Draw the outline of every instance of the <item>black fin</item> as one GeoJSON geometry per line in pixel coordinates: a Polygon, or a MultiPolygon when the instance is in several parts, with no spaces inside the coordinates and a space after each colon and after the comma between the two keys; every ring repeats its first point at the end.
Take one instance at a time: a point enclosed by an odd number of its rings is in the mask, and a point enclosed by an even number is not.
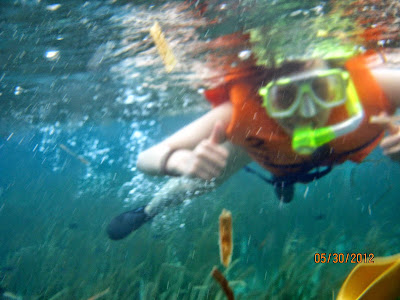
{"type": "Polygon", "coordinates": [[[145,206],[142,206],[133,210],[123,213],[117,216],[111,220],[107,227],[107,233],[110,239],[115,240],[119,240],[124,238],[129,235],[132,231],[136,230],[149,220],[152,219],[144,211],[145,206]]]}

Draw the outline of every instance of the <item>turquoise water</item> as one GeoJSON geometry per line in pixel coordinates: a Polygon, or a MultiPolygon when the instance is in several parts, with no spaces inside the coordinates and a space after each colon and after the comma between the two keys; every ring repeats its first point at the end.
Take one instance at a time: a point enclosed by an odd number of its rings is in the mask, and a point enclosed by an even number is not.
{"type": "MultiPolygon", "coordinates": [[[[61,299],[87,298],[110,287],[105,299],[157,299],[166,294],[183,299],[195,291],[194,286],[203,286],[212,299],[217,291],[214,283],[206,278],[214,265],[220,267],[218,253],[218,216],[223,207],[232,211],[234,230],[234,265],[226,275],[235,285],[235,291],[245,299],[251,299],[251,293],[260,292],[255,299],[268,289],[280,299],[283,292],[289,293],[289,298],[296,298],[301,287],[317,299],[337,291],[347,272],[352,268],[351,264],[315,264],[313,253],[372,253],[377,256],[394,254],[399,250],[398,195],[397,181],[400,175],[399,167],[376,151],[361,165],[346,164],[335,169],[329,176],[306,186],[299,185],[293,202],[282,206],[275,198],[273,190],[257,177],[242,170],[218,189],[179,208],[169,210],[122,242],[112,242],[106,237],[105,227],[112,217],[127,208],[146,202],[164,179],[153,179],[128,168],[126,163],[136,155],[119,142],[122,136],[131,135],[131,125],[121,122],[98,126],[93,124],[74,129],[61,128],[56,143],[66,143],[75,137],[78,143],[97,145],[91,156],[87,155],[89,167],[48,141],[47,151],[39,148],[47,133],[23,130],[15,131],[13,137],[1,140],[1,209],[0,230],[1,280],[3,288],[25,298],[48,299],[62,291],[61,299]]],[[[180,126],[174,119],[163,119],[158,131],[168,131],[180,126]]],[[[147,120],[142,126],[148,128],[147,120]]]]}
{"type": "Polygon", "coordinates": [[[378,148],[360,165],[347,163],[337,167],[326,177],[306,185],[298,185],[293,203],[282,205],[276,200],[273,189],[257,177],[242,170],[217,189],[208,194],[190,199],[181,206],[167,211],[124,240],[118,242],[110,241],[105,234],[106,225],[117,214],[147,202],[167,179],[150,177],[136,170],[135,164],[138,153],[164,138],[206,111],[208,106],[194,88],[188,88],[180,83],[183,77],[166,76],[159,61],[151,65],[142,62],[156,52],[147,52],[146,35],[142,29],[153,21],[144,16],[159,14],[159,6],[151,7],[124,1],[69,2],[58,7],[47,1],[3,1],[1,5],[0,129],[0,285],[3,293],[22,299],[87,299],[95,295],[102,299],[224,299],[221,290],[209,275],[214,265],[224,272],[238,299],[333,299],[353,264],[315,264],[314,253],[373,253],[376,257],[398,253],[400,248],[400,225],[398,215],[400,166],[386,158],[378,148]],[[225,269],[219,262],[218,237],[218,217],[223,208],[231,210],[233,215],[234,249],[231,268],[225,269]],[[127,49],[130,41],[135,47],[127,49]]]}

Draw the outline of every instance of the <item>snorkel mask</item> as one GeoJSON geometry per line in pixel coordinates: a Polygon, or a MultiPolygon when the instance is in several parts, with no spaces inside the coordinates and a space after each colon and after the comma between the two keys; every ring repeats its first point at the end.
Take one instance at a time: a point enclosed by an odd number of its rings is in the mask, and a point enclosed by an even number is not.
{"type": "Polygon", "coordinates": [[[337,124],[314,129],[310,127],[304,127],[296,128],[292,136],[292,147],[295,152],[304,155],[310,155],[319,147],[327,143],[356,129],[360,124],[363,118],[364,113],[353,83],[348,73],[341,69],[329,69],[327,70],[316,70],[295,76],[282,78],[275,81],[270,82],[259,90],[259,94],[263,97],[263,105],[266,109],[267,113],[273,118],[280,119],[293,116],[302,104],[305,94],[317,105],[324,109],[328,109],[342,105],[345,105],[349,118],[346,120],[337,124]]]}

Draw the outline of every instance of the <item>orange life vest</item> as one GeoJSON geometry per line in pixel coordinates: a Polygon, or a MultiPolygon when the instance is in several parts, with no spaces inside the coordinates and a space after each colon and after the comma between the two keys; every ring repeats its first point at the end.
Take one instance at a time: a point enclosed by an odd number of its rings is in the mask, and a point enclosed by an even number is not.
{"type": "MultiPolygon", "coordinates": [[[[262,166],[278,177],[303,172],[307,166],[331,166],[349,160],[359,163],[377,146],[384,134],[384,130],[381,126],[368,123],[371,116],[382,112],[393,113],[394,109],[387,100],[382,90],[368,68],[368,60],[377,54],[373,52],[368,52],[352,58],[346,62],[345,67],[349,73],[355,85],[357,93],[364,110],[364,119],[356,130],[332,141],[327,145],[328,153],[321,157],[299,155],[292,150],[291,143],[291,137],[285,133],[275,120],[268,116],[265,109],[261,105],[262,101],[258,93],[259,86],[251,82],[251,78],[243,78],[223,87],[229,94],[229,98],[233,105],[233,114],[229,125],[226,131],[227,136],[233,143],[244,147],[252,158],[262,166]]],[[[337,124],[348,118],[345,106],[332,109],[327,125],[337,124]]],[[[214,95],[209,93],[209,97],[214,95]]]]}

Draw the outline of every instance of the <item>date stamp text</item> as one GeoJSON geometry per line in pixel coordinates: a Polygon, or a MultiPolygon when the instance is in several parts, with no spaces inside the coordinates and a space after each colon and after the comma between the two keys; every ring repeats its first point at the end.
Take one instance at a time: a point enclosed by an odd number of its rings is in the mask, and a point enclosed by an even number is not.
{"type": "Polygon", "coordinates": [[[374,263],[374,254],[372,253],[318,253],[318,252],[314,254],[314,262],[318,264],[319,263],[335,263],[333,264],[340,263],[374,263]]]}

